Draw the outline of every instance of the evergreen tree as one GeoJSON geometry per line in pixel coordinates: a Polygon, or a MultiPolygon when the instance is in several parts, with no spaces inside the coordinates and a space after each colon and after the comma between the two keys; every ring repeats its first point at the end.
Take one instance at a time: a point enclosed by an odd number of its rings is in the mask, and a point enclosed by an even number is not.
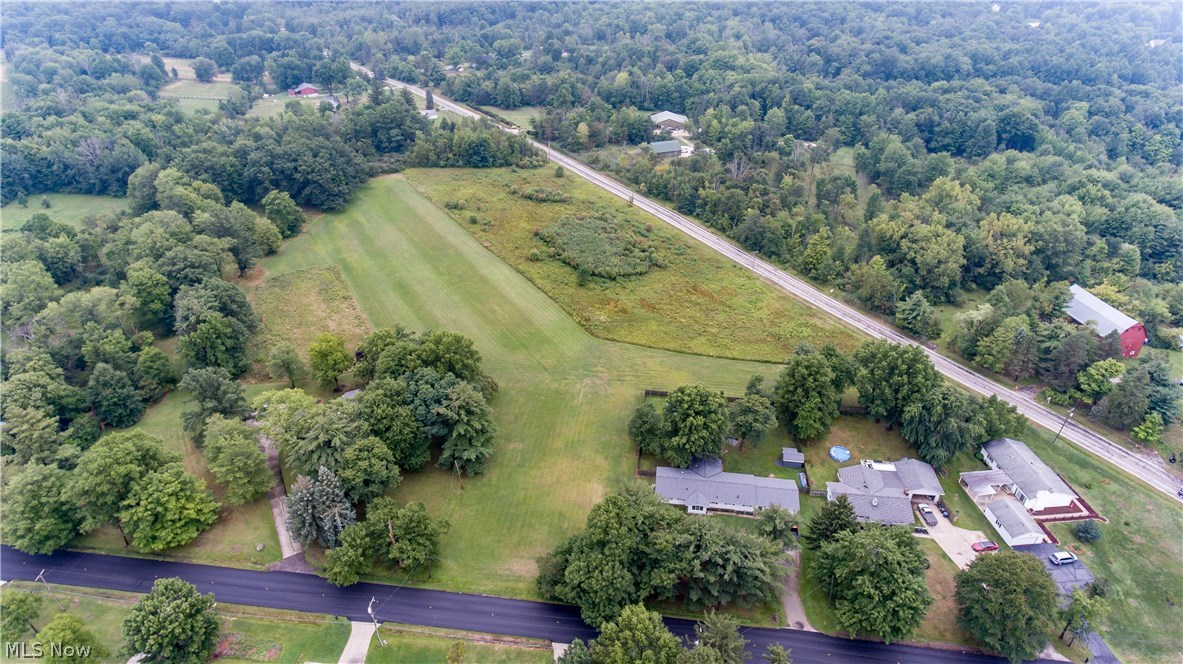
{"type": "Polygon", "coordinates": [[[838,533],[858,529],[859,525],[853,507],[845,495],[839,495],[837,499],[826,503],[809,521],[802,536],[806,547],[812,550],[817,550],[834,539],[838,533]]]}
{"type": "Polygon", "coordinates": [[[901,328],[923,338],[938,338],[941,332],[939,320],[936,316],[935,311],[921,290],[917,290],[896,306],[895,319],[901,328]]]}
{"type": "Polygon", "coordinates": [[[327,548],[334,548],[339,544],[341,535],[344,529],[356,521],[356,514],[346,495],[338,477],[326,467],[321,466],[318,471],[317,481],[312,488],[312,497],[315,508],[317,531],[317,539],[327,548]]]}
{"type": "Polygon", "coordinates": [[[293,539],[303,545],[307,545],[317,538],[317,511],[312,481],[308,477],[300,475],[292,486],[291,492],[285,497],[286,517],[286,526],[293,539]]]}
{"type": "Polygon", "coordinates": [[[482,393],[468,382],[461,382],[448,390],[446,398],[441,407],[441,414],[450,427],[451,432],[442,449],[439,461],[441,467],[472,475],[483,472],[488,459],[493,454],[493,438],[497,430],[492,420],[492,411],[488,406],[482,393]]]}

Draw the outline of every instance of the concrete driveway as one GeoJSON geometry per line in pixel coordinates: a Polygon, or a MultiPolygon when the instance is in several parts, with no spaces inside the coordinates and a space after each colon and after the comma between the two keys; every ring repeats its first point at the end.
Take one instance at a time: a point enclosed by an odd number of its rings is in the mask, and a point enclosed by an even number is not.
{"type": "Polygon", "coordinates": [[[926,526],[930,536],[961,569],[965,569],[976,557],[978,553],[973,551],[972,545],[977,542],[988,539],[982,532],[963,529],[953,525],[951,521],[941,515],[935,504],[929,504],[937,518],[937,526],[926,526]]]}

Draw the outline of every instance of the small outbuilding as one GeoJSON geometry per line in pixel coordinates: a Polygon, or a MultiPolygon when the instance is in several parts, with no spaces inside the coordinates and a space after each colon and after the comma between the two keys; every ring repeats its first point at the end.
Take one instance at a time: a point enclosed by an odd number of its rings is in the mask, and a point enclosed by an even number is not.
{"type": "Polygon", "coordinates": [[[804,467],[805,463],[805,457],[804,453],[799,451],[795,448],[791,447],[784,447],[782,451],[781,463],[779,465],[783,467],[799,469],[804,467]]]}
{"type": "Polygon", "coordinates": [[[650,149],[658,156],[665,158],[682,156],[682,145],[679,141],[673,140],[663,141],[653,142],[649,144],[650,149]]]}
{"type": "Polygon", "coordinates": [[[1120,336],[1123,356],[1129,358],[1137,357],[1142,346],[1149,340],[1144,326],[1133,318],[1123,313],[1080,286],[1074,284],[1069,288],[1071,296],[1065,307],[1065,313],[1077,323],[1092,326],[1098,336],[1105,336],[1116,331],[1120,336]]]}

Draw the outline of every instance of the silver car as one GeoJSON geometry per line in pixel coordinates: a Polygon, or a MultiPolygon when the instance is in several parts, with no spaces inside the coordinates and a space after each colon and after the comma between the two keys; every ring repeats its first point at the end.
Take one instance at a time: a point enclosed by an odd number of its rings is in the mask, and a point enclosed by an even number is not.
{"type": "Polygon", "coordinates": [[[1048,557],[1051,562],[1056,565],[1062,565],[1075,563],[1078,559],[1073,553],[1066,551],[1057,551],[1052,553],[1048,557]]]}

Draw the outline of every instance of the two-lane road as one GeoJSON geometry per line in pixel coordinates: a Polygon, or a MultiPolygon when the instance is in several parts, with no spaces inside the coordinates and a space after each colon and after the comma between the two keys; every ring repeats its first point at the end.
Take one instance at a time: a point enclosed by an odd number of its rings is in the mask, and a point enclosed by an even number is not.
{"type": "MultiPolygon", "coordinates": [[[[999,384],[916,342],[893,328],[823,293],[811,284],[738,247],[686,217],[634,191],[625,185],[542,143],[532,140],[532,144],[552,161],[586,180],[662,220],[781,289],[872,337],[922,347],[940,372],[950,379],[983,396],[994,396],[1013,405],[1033,423],[1053,431],[1063,428],[1062,438],[1111,463],[1169,496],[1176,497],[1183,484],[1182,480],[1164,470],[1160,462],[1132,452],[1075,421],[1069,420],[1018,391],[999,384]]],[[[434,93],[436,107],[474,120],[489,117],[434,93]]],[[[427,95],[423,88],[391,79],[385,79],[389,86],[406,89],[419,96],[427,95]]],[[[518,129],[493,121],[500,129],[517,133],[518,129]]],[[[371,75],[370,70],[353,62],[354,69],[371,75]]]]}
{"type": "MultiPolygon", "coordinates": [[[[379,621],[447,628],[542,639],[562,643],[595,637],[595,631],[584,623],[573,606],[369,583],[339,588],[314,575],[285,572],[264,572],[173,562],[63,551],[51,556],[30,556],[4,545],[0,549],[0,580],[34,580],[43,569],[47,583],[146,593],[157,578],[178,577],[194,584],[202,593],[213,592],[218,602],[334,615],[362,621],[370,620],[366,610],[371,598],[377,598],[375,612],[379,621]]],[[[744,634],[757,657],[773,642],[791,649],[793,661],[801,664],[824,663],[828,664],[905,662],[909,664],[1004,664],[1002,659],[978,654],[837,638],[818,633],[784,629],[746,628],[744,634]]],[[[667,624],[679,637],[693,634],[693,622],[667,618],[667,624]]]]}

